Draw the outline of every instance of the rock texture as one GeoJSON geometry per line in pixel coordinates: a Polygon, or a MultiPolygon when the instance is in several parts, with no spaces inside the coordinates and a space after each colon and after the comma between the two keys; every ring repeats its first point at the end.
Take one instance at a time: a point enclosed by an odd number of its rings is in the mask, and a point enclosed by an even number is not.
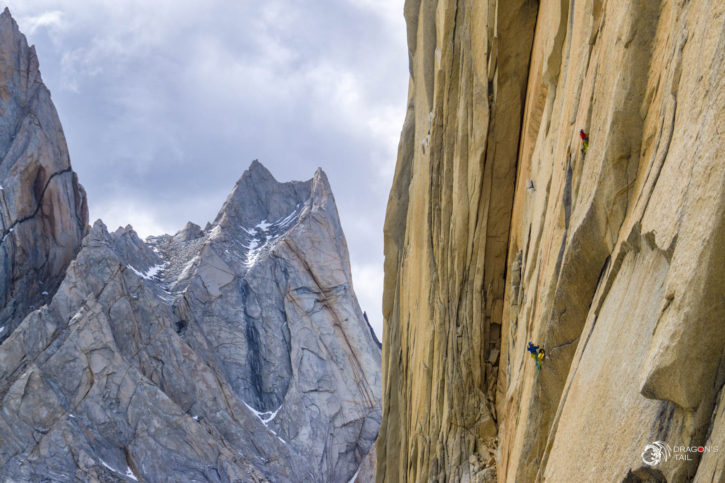
{"type": "Polygon", "coordinates": [[[87,231],[88,215],[85,193],[72,169],[62,128],[48,91],[42,81],[34,48],[30,47],[7,9],[0,16],[0,276],[0,343],[10,335],[29,312],[49,301],[63,278],[65,270],[78,251],[81,240],[87,231]]]}
{"type": "Polygon", "coordinates": [[[240,180],[215,221],[205,232],[191,224],[174,236],[153,237],[144,244],[130,227],[109,234],[102,222],[96,222],[50,304],[32,312],[0,348],[0,374],[3,415],[0,425],[0,475],[11,480],[35,480],[46,474],[60,480],[112,479],[240,481],[346,481],[353,476],[375,440],[380,422],[380,353],[353,294],[346,247],[329,185],[321,170],[308,182],[279,183],[256,161],[240,180]]]}
{"type": "Polygon", "coordinates": [[[723,481],[725,347],[725,159],[720,151],[725,137],[725,31],[723,2],[612,1],[564,2],[486,2],[406,1],[411,63],[410,100],[386,222],[386,257],[383,422],[378,453],[378,481],[665,481],[723,481]],[[640,457],[646,444],[661,440],[673,447],[709,446],[711,450],[649,466],[640,457]],[[547,356],[539,373],[524,349],[529,340],[545,347],[547,356]],[[578,130],[589,133],[589,148],[584,153],[578,130]]]}
{"type": "Polygon", "coordinates": [[[280,183],[256,160],[244,174],[215,219],[205,230],[191,223],[175,234],[141,240],[130,226],[110,233],[100,220],[87,230],[84,195],[71,170],[57,117],[39,77],[36,58],[7,12],[0,19],[1,86],[0,147],[7,131],[9,150],[2,162],[4,249],[5,303],[2,315],[7,334],[0,345],[0,481],[348,481],[358,475],[359,481],[374,479],[374,445],[381,420],[380,349],[353,293],[347,248],[329,183],[321,169],[309,181],[280,183]]]}
{"type": "Polygon", "coordinates": [[[46,474],[60,480],[137,478],[150,481],[349,481],[376,439],[380,418],[380,352],[353,294],[346,247],[328,181],[321,170],[308,182],[279,183],[256,161],[239,181],[214,223],[204,232],[192,223],[174,236],[151,237],[145,244],[129,226],[110,233],[100,221],[95,223],[51,303],[31,313],[0,348],[0,374],[3,417],[0,426],[0,475],[11,480],[35,480],[46,474]]]}
{"type": "Polygon", "coordinates": [[[476,1],[449,2],[426,0],[405,2],[411,60],[409,101],[385,226],[384,352],[383,359],[384,396],[383,405],[384,420],[378,445],[378,481],[463,481],[470,478],[496,479],[492,455],[497,433],[495,402],[505,282],[507,244],[514,192],[517,145],[537,4],[518,0],[492,4],[476,1]]]}

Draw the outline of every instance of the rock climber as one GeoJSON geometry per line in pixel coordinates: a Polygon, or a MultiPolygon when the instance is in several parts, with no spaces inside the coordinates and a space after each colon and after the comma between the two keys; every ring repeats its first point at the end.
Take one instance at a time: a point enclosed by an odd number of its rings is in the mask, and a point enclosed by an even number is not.
{"type": "Polygon", "coordinates": [[[582,141],[583,148],[582,149],[582,154],[586,154],[588,147],[588,140],[589,142],[588,134],[581,129],[579,131],[579,135],[582,141]]]}
{"type": "Polygon", "coordinates": [[[537,370],[541,370],[541,363],[545,356],[545,351],[538,346],[533,344],[532,342],[528,342],[527,351],[529,352],[536,363],[537,370]]]}
{"type": "Polygon", "coordinates": [[[540,371],[541,367],[541,363],[544,359],[545,357],[545,353],[544,349],[539,349],[537,353],[536,361],[537,365],[537,367],[540,371]]]}

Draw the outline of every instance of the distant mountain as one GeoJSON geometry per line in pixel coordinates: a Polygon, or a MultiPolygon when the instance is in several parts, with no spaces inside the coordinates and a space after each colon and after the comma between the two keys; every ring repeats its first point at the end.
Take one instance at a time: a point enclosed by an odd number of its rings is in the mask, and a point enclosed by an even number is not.
{"type": "Polygon", "coordinates": [[[71,167],[60,123],[38,71],[37,58],[6,9],[0,18],[0,147],[4,154],[0,165],[2,241],[0,322],[0,481],[347,481],[356,476],[362,481],[373,477],[372,449],[381,420],[380,350],[354,295],[346,243],[329,183],[321,169],[309,181],[280,183],[257,161],[244,173],[214,221],[204,229],[191,223],[177,233],[141,240],[129,225],[110,233],[100,220],[89,229],[85,195],[71,167]]]}

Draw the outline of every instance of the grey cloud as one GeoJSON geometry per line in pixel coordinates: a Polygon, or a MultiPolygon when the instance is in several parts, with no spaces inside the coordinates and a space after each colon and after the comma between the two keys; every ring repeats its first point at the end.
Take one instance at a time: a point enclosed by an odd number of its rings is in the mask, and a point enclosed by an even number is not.
{"type": "Polygon", "coordinates": [[[382,224],[406,102],[407,78],[407,52],[401,0],[322,1],[308,2],[289,0],[253,1],[109,1],[13,0],[7,4],[39,54],[43,78],[51,90],[65,130],[74,167],[88,192],[92,217],[101,217],[110,225],[131,223],[144,235],[161,231],[176,231],[189,220],[202,224],[213,218],[236,180],[253,159],[259,159],[281,180],[309,178],[320,165],[329,175],[349,245],[357,293],[376,330],[381,334],[382,224]]]}

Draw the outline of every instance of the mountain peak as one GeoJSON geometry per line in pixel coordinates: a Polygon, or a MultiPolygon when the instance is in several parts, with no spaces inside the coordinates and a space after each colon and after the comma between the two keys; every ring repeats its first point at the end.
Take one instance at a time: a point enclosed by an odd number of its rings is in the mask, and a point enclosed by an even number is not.
{"type": "Polygon", "coordinates": [[[271,176],[272,176],[270,171],[257,159],[254,159],[250,164],[249,168],[248,168],[247,172],[253,173],[258,172],[261,174],[265,174],[271,176]]]}
{"type": "Polygon", "coordinates": [[[20,32],[19,28],[12,15],[8,7],[6,7],[0,15],[0,34],[4,38],[13,39],[16,43],[19,39],[21,44],[24,43],[27,49],[27,42],[24,35],[20,32]],[[10,32],[6,31],[7,28],[10,32]],[[9,33],[8,37],[5,36],[9,33]]]}
{"type": "Polygon", "coordinates": [[[141,239],[130,225],[110,232],[100,220],[88,232],[86,198],[71,165],[58,117],[39,75],[37,57],[6,9],[0,20],[0,196],[5,206],[0,211],[0,362],[0,398],[3,402],[0,449],[0,473],[10,481],[34,481],[50,473],[56,480],[125,480],[298,481],[349,481],[360,474],[361,460],[369,461],[380,424],[380,350],[366,324],[353,290],[346,244],[326,176],[319,169],[311,180],[281,183],[256,159],[240,177],[213,225],[203,231],[191,221],[180,232],[141,239]]]}
{"type": "Polygon", "coordinates": [[[225,220],[232,221],[236,225],[253,226],[264,220],[274,220],[283,218],[293,211],[310,197],[313,180],[284,182],[278,182],[267,168],[259,160],[254,160],[240,178],[215,219],[214,224],[220,223],[224,224],[225,220]]]}

